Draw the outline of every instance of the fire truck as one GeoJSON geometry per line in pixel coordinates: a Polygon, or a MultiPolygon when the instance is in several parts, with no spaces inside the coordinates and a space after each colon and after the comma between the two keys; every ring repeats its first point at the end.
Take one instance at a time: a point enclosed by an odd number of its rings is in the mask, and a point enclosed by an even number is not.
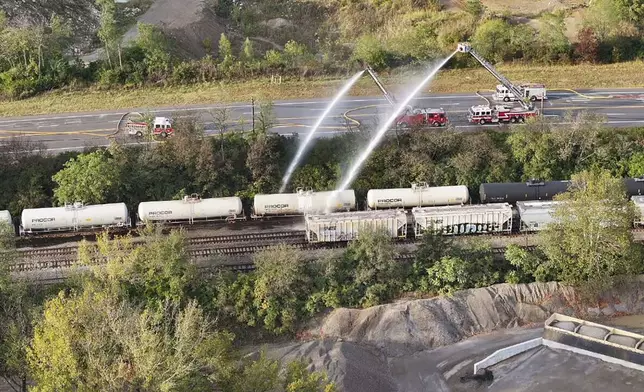
{"type": "MultiPolygon", "coordinates": [[[[429,126],[438,127],[445,126],[450,122],[445,112],[442,108],[438,109],[426,108],[416,108],[409,106],[404,113],[399,116],[396,120],[396,125],[402,128],[422,126],[429,126]]],[[[397,102],[394,96],[388,92],[377,76],[375,72],[370,66],[366,65],[366,69],[367,71],[381,91],[386,99],[392,107],[396,106],[397,102]]]]}
{"type": "MultiPolygon", "coordinates": [[[[535,99],[533,100],[533,95],[526,95],[526,90],[514,84],[503,75],[490,63],[477,52],[472,47],[470,43],[465,42],[457,44],[457,51],[470,54],[501,83],[502,90],[501,93],[501,99],[505,100],[507,94],[508,102],[512,99],[516,99],[519,103],[526,111],[530,111],[534,109],[532,102],[536,100],[537,95],[534,95],[535,99]]],[[[545,100],[545,86],[541,86],[543,90],[542,95],[545,100]]],[[[528,89],[527,91],[537,91],[535,86],[532,90],[528,89]]]]}
{"type": "Polygon", "coordinates": [[[442,108],[438,109],[415,109],[409,110],[404,114],[399,117],[396,121],[396,123],[399,127],[404,128],[422,126],[428,126],[439,127],[446,126],[448,122],[448,119],[444,110],[442,108]]]}
{"type": "MultiPolygon", "coordinates": [[[[155,117],[151,131],[152,136],[159,136],[165,138],[175,133],[170,119],[165,117],[155,117]]],[[[141,137],[148,132],[149,124],[146,122],[129,121],[126,125],[126,133],[132,136],[141,137]]]]}
{"type": "Polygon", "coordinates": [[[491,107],[488,105],[480,105],[476,106],[472,106],[468,111],[467,118],[469,122],[483,125],[487,123],[512,123],[525,122],[528,118],[537,116],[537,112],[534,110],[527,110],[518,108],[514,109],[502,105],[498,105],[491,107]]]}
{"type": "MultiPolygon", "coordinates": [[[[521,97],[523,98],[527,98],[531,101],[534,102],[538,100],[547,100],[546,88],[544,84],[523,84],[518,87],[522,94],[521,97]]],[[[504,86],[500,84],[496,86],[496,90],[493,96],[494,99],[498,101],[510,102],[511,101],[516,101],[519,99],[504,86]]]]}

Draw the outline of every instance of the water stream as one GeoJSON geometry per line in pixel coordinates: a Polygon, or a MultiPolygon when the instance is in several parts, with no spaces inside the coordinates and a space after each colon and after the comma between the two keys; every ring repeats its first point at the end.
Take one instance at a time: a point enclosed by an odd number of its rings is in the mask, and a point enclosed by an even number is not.
{"type": "Polygon", "coordinates": [[[281,187],[279,193],[283,193],[285,190],[293,173],[303,156],[315,133],[329,113],[337,103],[348,91],[362,75],[365,71],[360,71],[353,76],[343,87],[338,93],[327,107],[309,133],[304,141],[300,145],[296,154],[283,178],[281,187]]]}
{"type": "Polygon", "coordinates": [[[406,109],[411,100],[422,90],[424,86],[432,80],[436,74],[457,52],[455,51],[431,69],[428,75],[405,99],[397,105],[394,111],[385,123],[380,128],[369,144],[363,151],[346,176],[344,180],[331,197],[331,198],[340,192],[346,190],[356,177],[362,165],[382,139],[384,135],[391,127],[404,109],[406,109]]]}

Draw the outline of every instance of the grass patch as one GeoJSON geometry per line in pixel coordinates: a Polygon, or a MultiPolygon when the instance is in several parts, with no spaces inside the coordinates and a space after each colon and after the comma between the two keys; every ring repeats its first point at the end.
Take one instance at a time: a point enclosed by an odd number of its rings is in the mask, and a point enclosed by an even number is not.
{"type": "MultiPolygon", "coordinates": [[[[238,102],[248,102],[252,99],[262,100],[308,99],[332,96],[345,81],[329,78],[284,80],[282,84],[270,84],[270,78],[259,78],[252,81],[155,88],[151,87],[130,90],[122,89],[103,91],[92,89],[76,91],[59,91],[20,101],[0,102],[0,116],[17,116],[102,110],[114,110],[211,104],[238,102]]],[[[644,62],[639,61],[606,65],[558,65],[554,66],[516,65],[499,66],[500,70],[511,80],[518,82],[545,83],[550,90],[565,88],[607,88],[644,87],[644,62]]],[[[493,89],[497,81],[483,68],[441,71],[428,88],[434,93],[455,92],[470,92],[493,89]]],[[[400,90],[401,86],[408,85],[422,76],[420,72],[408,72],[383,75],[383,81],[394,93],[400,90]]],[[[364,76],[348,94],[355,96],[380,95],[379,91],[368,76],[364,76]]]]}

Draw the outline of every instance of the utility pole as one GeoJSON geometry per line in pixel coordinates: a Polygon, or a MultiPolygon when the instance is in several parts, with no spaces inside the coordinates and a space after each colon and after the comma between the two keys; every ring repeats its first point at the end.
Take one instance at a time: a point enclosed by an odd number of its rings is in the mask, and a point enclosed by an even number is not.
{"type": "Polygon", "coordinates": [[[253,134],[255,131],[255,113],[254,98],[251,99],[252,107],[252,128],[253,134]]]}

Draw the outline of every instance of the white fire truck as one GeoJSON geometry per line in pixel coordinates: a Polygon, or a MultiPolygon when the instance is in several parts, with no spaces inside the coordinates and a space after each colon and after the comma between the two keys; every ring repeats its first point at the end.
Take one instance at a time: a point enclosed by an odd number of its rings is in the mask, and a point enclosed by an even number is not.
{"type": "MultiPolygon", "coordinates": [[[[160,136],[164,138],[168,137],[174,133],[171,120],[165,117],[155,117],[151,131],[152,136],[160,136]]],[[[125,127],[126,133],[131,136],[141,137],[145,134],[149,132],[149,126],[147,122],[138,121],[128,121],[125,127]]]]}
{"type": "MultiPolygon", "coordinates": [[[[533,102],[539,100],[547,100],[546,86],[542,84],[523,84],[518,86],[522,94],[522,98],[526,98],[533,102]]],[[[501,84],[496,86],[496,90],[493,96],[494,100],[507,102],[514,101],[518,100],[513,93],[501,84]]]]}
{"type": "Polygon", "coordinates": [[[525,122],[528,118],[537,116],[537,112],[534,110],[529,110],[518,108],[511,108],[501,105],[497,105],[493,107],[486,105],[479,105],[477,106],[472,106],[469,110],[467,116],[469,122],[472,123],[483,125],[487,123],[512,123],[525,122]]]}

